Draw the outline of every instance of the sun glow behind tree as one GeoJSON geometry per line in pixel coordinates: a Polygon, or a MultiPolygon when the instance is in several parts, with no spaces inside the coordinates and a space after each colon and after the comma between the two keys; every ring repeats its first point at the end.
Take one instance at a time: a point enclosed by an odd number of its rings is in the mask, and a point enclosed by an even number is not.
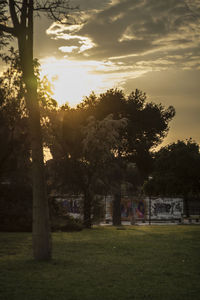
{"type": "MultiPolygon", "coordinates": [[[[54,94],[54,98],[58,101],[59,105],[63,104],[67,102],[72,106],[76,106],[79,102],[80,103],[84,96],[88,96],[93,90],[96,93],[100,93],[112,87],[115,88],[122,88],[126,75],[119,72],[111,72],[117,67],[110,62],[90,61],[84,61],[61,59],[57,59],[54,57],[49,57],[41,60],[41,77],[47,76],[48,80],[52,83],[52,89],[54,94]]],[[[131,73],[132,77],[137,77],[146,71],[136,71],[131,73]]]]}

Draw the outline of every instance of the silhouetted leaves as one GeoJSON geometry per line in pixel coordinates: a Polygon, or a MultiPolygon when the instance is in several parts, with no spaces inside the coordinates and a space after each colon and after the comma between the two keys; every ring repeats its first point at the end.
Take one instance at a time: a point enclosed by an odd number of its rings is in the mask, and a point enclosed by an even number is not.
{"type": "Polygon", "coordinates": [[[199,145],[190,139],[186,142],[182,141],[178,141],[160,149],[155,155],[154,162],[154,170],[152,174],[152,178],[146,183],[145,187],[146,193],[154,195],[179,196],[198,195],[200,192],[200,177],[199,173],[200,165],[200,158],[199,145]]]}

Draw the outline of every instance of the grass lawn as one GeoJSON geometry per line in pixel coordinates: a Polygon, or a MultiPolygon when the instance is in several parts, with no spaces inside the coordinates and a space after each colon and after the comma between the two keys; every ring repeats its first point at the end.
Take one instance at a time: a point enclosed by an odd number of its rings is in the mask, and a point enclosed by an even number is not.
{"type": "Polygon", "coordinates": [[[53,258],[51,262],[36,262],[32,260],[31,234],[25,233],[0,233],[0,299],[5,300],[42,300],[99,300],[146,299],[195,300],[200,299],[200,226],[129,226],[122,230],[111,227],[98,227],[91,230],[85,230],[81,232],[67,233],[53,233],[53,258]]]}

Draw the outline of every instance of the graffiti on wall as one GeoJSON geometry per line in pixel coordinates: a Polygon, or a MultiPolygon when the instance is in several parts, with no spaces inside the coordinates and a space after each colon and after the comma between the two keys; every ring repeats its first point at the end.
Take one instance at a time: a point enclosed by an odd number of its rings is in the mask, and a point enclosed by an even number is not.
{"type": "MultiPolygon", "coordinates": [[[[151,199],[151,218],[154,219],[174,219],[181,218],[181,216],[183,212],[183,199],[179,198],[155,198],[151,199]]],[[[135,199],[123,198],[121,202],[121,214],[122,220],[130,220],[133,218],[143,220],[148,219],[149,211],[149,206],[150,202],[148,198],[142,199],[135,199]]]]}
{"type": "Polygon", "coordinates": [[[129,219],[132,215],[132,204],[130,200],[128,199],[122,199],[121,202],[121,217],[125,219],[129,219]]]}
{"type": "Polygon", "coordinates": [[[144,201],[142,200],[140,200],[137,204],[136,202],[137,207],[135,209],[135,216],[138,218],[143,219],[145,218],[146,206],[144,201]]]}
{"type": "Polygon", "coordinates": [[[167,218],[181,218],[181,215],[183,211],[183,200],[180,198],[159,198],[155,199],[152,199],[151,202],[151,217],[154,218],[158,219],[167,218]]]}
{"type": "Polygon", "coordinates": [[[134,199],[134,200],[126,198],[122,198],[121,203],[121,216],[122,220],[131,220],[133,217],[139,219],[144,219],[146,215],[146,204],[144,200],[138,200],[134,199]]]}
{"type": "Polygon", "coordinates": [[[65,207],[68,213],[73,214],[80,214],[80,199],[65,199],[62,201],[63,207],[65,207]]]}

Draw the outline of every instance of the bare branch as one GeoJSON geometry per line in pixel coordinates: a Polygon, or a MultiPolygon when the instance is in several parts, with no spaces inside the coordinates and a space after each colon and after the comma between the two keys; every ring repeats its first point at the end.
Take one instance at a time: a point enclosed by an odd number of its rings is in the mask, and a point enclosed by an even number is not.
{"type": "Polygon", "coordinates": [[[19,22],[16,11],[15,7],[16,5],[15,6],[15,1],[13,0],[9,0],[9,5],[10,13],[14,28],[17,30],[19,26],[19,22]]]}
{"type": "Polygon", "coordinates": [[[23,3],[21,9],[21,24],[24,28],[26,26],[26,22],[27,12],[27,0],[23,0],[23,3]]]}
{"type": "Polygon", "coordinates": [[[46,13],[49,18],[60,23],[65,24],[70,24],[75,23],[75,18],[71,16],[69,17],[69,16],[68,12],[77,10],[80,8],[77,6],[72,6],[70,5],[70,1],[62,0],[56,0],[54,1],[48,0],[44,1],[37,1],[35,7],[34,6],[34,11],[37,11],[38,13],[42,12],[46,13]]]}
{"type": "Polygon", "coordinates": [[[0,24],[0,31],[8,33],[14,35],[12,36],[16,36],[16,32],[15,28],[6,26],[2,24],[0,24]]]}
{"type": "Polygon", "coordinates": [[[37,0],[33,1],[29,0],[0,0],[0,31],[1,45],[6,45],[6,41],[9,36],[18,37],[22,35],[22,33],[26,34],[29,26],[28,22],[29,18],[29,6],[34,3],[33,11],[38,15],[41,13],[46,13],[47,16],[54,21],[67,25],[76,24],[78,23],[76,16],[76,14],[70,12],[76,11],[80,8],[77,6],[70,6],[70,0],[37,0]],[[7,25],[10,20],[14,26],[12,27],[7,25]]]}

